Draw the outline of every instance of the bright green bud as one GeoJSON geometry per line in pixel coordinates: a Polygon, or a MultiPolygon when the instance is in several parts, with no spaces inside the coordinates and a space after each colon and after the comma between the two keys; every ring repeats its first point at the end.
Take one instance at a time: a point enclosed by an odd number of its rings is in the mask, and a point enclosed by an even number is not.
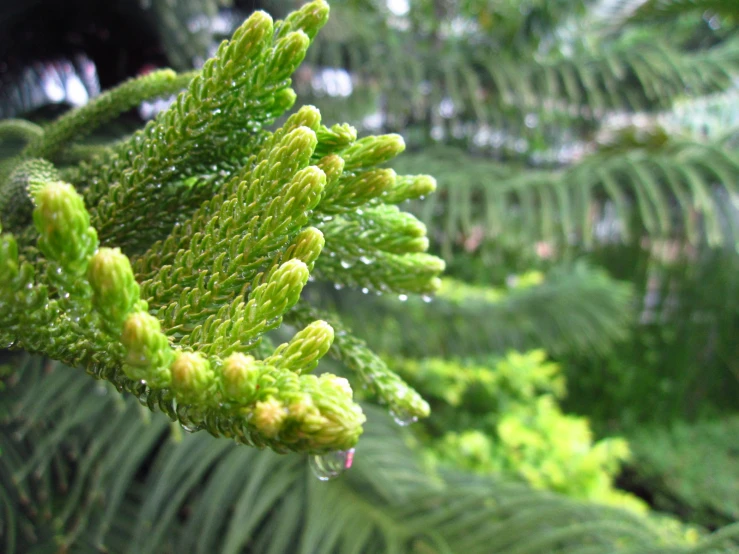
{"type": "Polygon", "coordinates": [[[309,227],[300,232],[287,252],[288,259],[297,259],[302,261],[308,266],[309,270],[312,269],[313,265],[318,258],[325,244],[325,239],[323,233],[315,227],[309,227]]]}
{"type": "MultiPolygon", "coordinates": [[[[316,381],[318,391],[312,395],[314,401],[321,414],[323,419],[320,431],[313,438],[317,448],[322,444],[329,445],[332,450],[338,449],[342,450],[354,447],[362,431],[362,425],[366,420],[359,405],[353,402],[351,388],[347,380],[330,374],[323,374],[316,381]]],[[[308,379],[313,376],[308,375],[300,379],[308,379]]]]}
{"type": "Polygon", "coordinates": [[[265,360],[267,364],[298,373],[307,373],[311,371],[317,366],[319,361],[328,351],[333,343],[334,335],[334,330],[327,322],[318,320],[312,323],[298,333],[287,343],[282,344],[276,349],[274,354],[265,360]]]}
{"type": "Polygon", "coordinates": [[[442,280],[438,277],[433,277],[429,282],[427,289],[427,293],[433,294],[440,290],[442,286],[442,280]]]}
{"type": "MultiPolygon", "coordinates": [[[[293,301],[297,301],[297,297],[300,293],[307,282],[309,275],[306,264],[299,260],[294,259],[286,262],[279,267],[269,282],[270,287],[274,286],[275,290],[284,290],[285,294],[289,296],[296,296],[293,301]]],[[[292,299],[287,302],[293,304],[292,299]]]]}
{"type": "Polygon", "coordinates": [[[291,130],[302,126],[309,128],[315,132],[320,127],[321,117],[320,111],[316,107],[309,105],[301,107],[296,113],[290,116],[282,128],[286,130],[291,130]]]}
{"type": "Polygon", "coordinates": [[[97,233],[90,225],[89,216],[82,198],[71,185],[59,181],[49,183],[39,189],[35,195],[36,208],[33,214],[34,224],[40,236],[38,243],[39,248],[48,259],[58,262],[65,271],[79,275],[85,271],[88,259],[97,247],[97,233]]]}
{"type": "Polygon", "coordinates": [[[115,333],[119,333],[127,314],[131,311],[140,299],[139,292],[139,285],[136,283],[129,259],[118,248],[114,249],[103,247],[92,257],[89,263],[87,276],[93,291],[93,306],[101,314],[103,322],[107,329],[115,333]]]}
{"type": "Polygon", "coordinates": [[[370,200],[382,195],[393,186],[396,178],[396,172],[389,168],[361,171],[356,175],[346,174],[330,186],[328,185],[319,209],[326,213],[341,213],[349,211],[356,207],[366,203],[370,200]]]}
{"type": "Polygon", "coordinates": [[[426,175],[419,175],[415,176],[401,176],[397,177],[395,184],[384,196],[383,199],[386,203],[397,204],[410,199],[422,198],[426,195],[433,193],[436,189],[436,181],[433,177],[426,175]]]}
{"type": "MultiPolygon", "coordinates": [[[[282,212],[286,207],[290,209],[289,213],[294,217],[300,217],[307,211],[313,209],[318,203],[325,186],[326,180],[325,174],[317,166],[309,166],[299,171],[293,178],[284,194],[287,201],[280,204],[279,208],[282,212]]],[[[266,215],[272,215],[269,211],[266,215]]]]}
{"type": "Polygon", "coordinates": [[[398,423],[402,425],[407,425],[416,421],[420,418],[425,418],[429,416],[430,412],[430,408],[428,404],[417,392],[399,379],[388,386],[383,392],[388,401],[389,408],[391,414],[398,423]]]}
{"type": "Polygon", "coordinates": [[[287,410],[283,403],[271,397],[264,401],[257,402],[255,407],[252,412],[250,422],[264,435],[271,438],[275,437],[279,432],[288,414],[287,410]]]}
{"type": "Polygon", "coordinates": [[[317,144],[317,139],[314,131],[306,126],[301,126],[289,132],[281,141],[279,155],[293,161],[298,158],[301,164],[308,161],[314,151],[317,144]]]}
{"type": "Polygon", "coordinates": [[[305,263],[299,260],[291,259],[279,266],[271,275],[268,281],[255,289],[251,296],[250,301],[254,301],[259,319],[269,320],[282,315],[298,301],[301,292],[309,277],[309,271],[305,263]]]}
{"type": "Polygon", "coordinates": [[[301,30],[290,33],[286,36],[278,40],[274,48],[274,53],[271,60],[268,62],[267,69],[268,80],[272,82],[278,82],[291,76],[304,59],[307,49],[310,44],[310,38],[301,30]]]}
{"type": "Polygon", "coordinates": [[[335,154],[332,154],[325,156],[318,161],[316,165],[326,174],[327,186],[337,181],[341,176],[343,172],[345,164],[343,158],[335,154]]]}
{"type": "Polygon", "coordinates": [[[129,377],[135,380],[145,380],[153,386],[163,386],[170,378],[169,367],[174,357],[174,352],[165,336],[161,331],[159,320],[145,312],[133,312],[126,318],[120,340],[126,349],[126,356],[124,369],[129,377]]]}
{"type": "Polygon", "coordinates": [[[228,50],[226,56],[230,59],[239,60],[248,59],[259,55],[259,50],[263,47],[266,40],[273,32],[273,21],[270,15],[263,11],[256,11],[235,31],[230,41],[228,50]]]}
{"type": "Polygon", "coordinates": [[[292,88],[285,88],[276,92],[273,97],[273,102],[270,110],[273,116],[278,116],[291,109],[297,100],[297,95],[292,88]]]}
{"type": "Polygon", "coordinates": [[[334,153],[352,144],[357,139],[357,132],[355,128],[348,124],[335,124],[329,128],[325,126],[321,126],[317,132],[318,142],[315,155],[321,157],[334,153]]]}
{"type": "Polygon", "coordinates": [[[287,17],[283,24],[283,29],[280,33],[281,37],[285,32],[300,29],[312,40],[327,21],[329,17],[329,6],[324,0],[317,0],[303,6],[300,10],[293,12],[287,17]]]}
{"type": "MultiPolygon", "coordinates": [[[[306,167],[310,160],[317,142],[314,131],[307,126],[301,126],[291,130],[279,139],[277,145],[272,148],[265,166],[265,172],[261,178],[264,183],[265,191],[270,191],[269,195],[285,195],[284,191],[279,190],[284,187],[285,183],[294,180],[298,171],[306,167]]],[[[285,202],[273,202],[273,206],[280,206],[285,202]]],[[[250,194],[247,188],[246,195],[250,194]]],[[[279,208],[273,207],[273,211],[279,208]]]]}
{"type": "Polygon", "coordinates": [[[345,170],[350,171],[362,168],[371,167],[385,162],[395,157],[405,150],[405,144],[403,139],[400,135],[394,134],[386,134],[388,135],[370,136],[366,137],[357,141],[352,145],[340,152],[341,157],[346,161],[345,170]]]}
{"type": "Polygon", "coordinates": [[[172,377],[171,386],[178,396],[186,400],[199,401],[205,400],[213,393],[215,382],[215,375],[208,361],[198,353],[186,352],[178,352],[170,368],[172,377]]]}
{"type": "Polygon", "coordinates": [[[234,353],[224,360],[222,371],[222,383],[224,395],[228,398],[237,401],[247,398],[254,394],[257,381],[260,373],[254,357],[245,355],[240,353],[234,353]]]}
{"type": "Polygon", "coordinates": [[[344,396],[347,398],[351,399],[353,395],[353,392],[350,384],[347,379],[330,374],[324,374],[320,376],[324,388],[328,387],[332,388],[335,392],[344,396]]]}
{"type": "Polygon", "coordinates": [[[444,260],[438,257],[432,255],[419,253],[414,256],[417,261],[421,264],[420,270],[426,273],[435,274],[441,274],[445,269],[446,265],[444,260]]]}
{"type": "Polygon", "coordinates": [[[315,431],[315,428],[309,429],[314,426],[320,426],[324,421],[309,394],[301,394],[294,397],[288,406],[289,419],[293,419],[302,423],[301,427],[310,431],[315,431]]]}
{"type": "Polygon", "coordinates": [[[350,213],[343,217],[337,217],[323,224],[322,228],[328,240],[329,248],[335,247],[336,243],[345,242],[345,237],[349,236],[354,237],[352,243],[353,247],[370,252],[378,249],[387,252],[400,254],[412,252],[424,252],[428,247],[428,240],[426,236],[426,226],[410,213],[400,211],[396,206],[382,204],[365,209],[362,213],[350,213]]]}

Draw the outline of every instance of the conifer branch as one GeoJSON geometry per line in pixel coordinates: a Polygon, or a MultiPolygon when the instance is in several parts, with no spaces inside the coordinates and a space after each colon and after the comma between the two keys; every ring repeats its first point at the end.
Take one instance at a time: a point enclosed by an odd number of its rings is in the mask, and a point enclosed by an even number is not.
{"type": "Polygon", "coordinates": [[[1,121],[0,122],[0,140],[1,140],[7,137],[15,137],[23,139],[29,142],[40,137],[43,133],[43,128],[34,123],[20,119],[6,119],[1,121]]]}
{"type": "Polygon", "coordinates": [[[93,99],[85,105],[66,113],[49,126],[25,148],[23,155],[27,157],[42,158],[54,160],[61,151],[69,147],[69,141],[73,139],[78,141],[96,128],[113,119],[120,114],[139,105],[143,101],[157,97],[166,96],[179,92],[191,81],[195,73],[178,74],[169,69],[162,69],[132,79],[93,99]]]}
{"type": "Polygon", "coordinates": [[[334,315],[311,308],[305,304],[300,304],[289,313],[290,321],[302,325],[311,320],[318,319],[328,321],[334,330],[335,337],[332,348],[327,352],[331,357],[340,361],[356,373],[362,382],[363,386],[367,388],[400,419],[408,421],[429,416],[429,405],[408,385],[389,368],[382,359],[369,349],[365,342],[353,335],[334,315]]]}
{"type": "Polygon", "coordinates": [[[327,374],[311,375],[322,357],[331,351],[367,380],[390,409],[411,419],[428,415],[428,405],[358,340],[347,335],[337,318],[315,318],[296,307],[310,276],[386,291],[430,293],[437,288],[444,262],[428,254],[425,225],[391,204],[432,190],[434,180],[421,176],[398,179],[391,169],[377,167],[401,153],[405,146],[398,134],[357,139],[356,130],[347,125],[324,126],[317,108],[303,107],[272,133],[264,127],[294,103],[289,77],[305,55],[306,48],[328,16],[327,4],[317,0],[279,22],[259,11],[249,18],[194,77],[162,71],[124,84],[53,123],[29,144],[2,185],[1,217],[6,227],[0,243],[0,340],[4,344],[42,354],[86,370],[192,430],[203,429],[253,446],[318,453],[349,449],[357,442],[365,418],[346,379],[327,374]],[[142,130],[61,172],[51,163],[94,126],[145,98],[180,88],[185,80],[190,82],[171,107],[142,130]],[[279,327],[287,314],[300,328],[293,338],[275,348],[265,334],[279,327]],[[372,259],[364,271],[347,269],[353,261],[372,259]]]}

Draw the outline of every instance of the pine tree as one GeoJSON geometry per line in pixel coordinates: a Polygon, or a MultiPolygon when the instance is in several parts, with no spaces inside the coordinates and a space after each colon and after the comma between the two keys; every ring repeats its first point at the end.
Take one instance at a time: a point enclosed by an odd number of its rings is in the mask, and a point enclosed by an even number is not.
{"type": "MultiPolygon", "coordinates": [[[[426,226],[396,205],[433,193],[435,180],[425,175],[399,176],[383,165],[404,150],[403,140],[392,134],[358,138],[353,126],[323,124],[318,109],[304,105],[271,132],[266,129],[296,103],[289,81],[328,15],[328,6],[318,0],[276,22],[260,11],[251,16],[197,73],[180,75],[166,70],[127,83],[43,128],[21,121],[2,122],[0,132],[24,136],[28,144],[20,156],[2,165],[0,311],[2,344],[59,361],[21,354],[7,373],[0,407],[14,419],[3,431],[0,482],[7,523],[2,528],[8,551],[33,543],[68,550],[241,552],[559,552],[644,551],[719,551],[737,531],[732,526],[697,544],[698,532],[614,509],[584,504],[495,478],[445,473],[429,476],[417,463],[397,428],[376,408],[356,404],[358,394],[375,396],[402,422],[428,415],[428,404],[342,323],[342,317],[315,301],[323,284],[405,296],[437,293],[444,262],[428,253],[426,226]],[[172,107],[132,136],[103,147],[81,143],[83,136],[144,99],[182,90],[172,107]],[[290,450],[312,454],[313,469],[324,479],[346,468],[365,421],[364,411],[373,418],[359,444],[357,463],[346,479],[326,484],[307,478],[304,458],[234,445],[221,437],[283,453],[290,450]],[[310,374],[325,355],[350,368],[353,386],[341,376],[310,374]],[[162,411],[189,431],[208,430],[183,436],[153,411],[162,411]],[[69,366],[84,368],[96,381],[69,366]],[[273,347],[271,336],[285,341],[273,347]]],[[[466,290],[457,283],[463,301],[490,291],[466,290]]]]}

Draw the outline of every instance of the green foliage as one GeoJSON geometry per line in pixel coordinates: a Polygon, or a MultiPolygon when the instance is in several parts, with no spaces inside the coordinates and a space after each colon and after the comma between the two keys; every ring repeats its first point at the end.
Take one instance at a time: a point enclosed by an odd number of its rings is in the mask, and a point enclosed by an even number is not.
{"type": "Polygon", "coordinates": [[[216,16],[219,6],[232,4],[231,0],[180,0],[176,2],[165,0],[155,0],[141,4],[151,13],[154,24],[156,25],[169,60],[173,67],[180,70],[185,70],[207,59],[209,48],[216,38],[210,20],[216,16]]]}
{"type": "Polygon", "coordinates": [[[3,511],[3,552],[13,553],[48,549],[87,552],[146,553],[175,551],[280,553],[285,551],[327,553],[422,552],[510,553],[534,552],[573,553],[586,551],[636,554],[646,548],[665,553],[732,553],[731,534],[725,531],[698,541],[700,533],[605,506],[593,506],[498,478],[450,473],[441,477],[425,474],[397,425],[379,410],[367,407],[370,423],[357,451],[355,467],[341,479],[326,483],[311,479],[305,459],[245,448],[200,433],[180,435],[164,418],[153,417],[132,398],[119,396],[108,384],[91,380],[74,369],[25,356],[14,361],[17,370],[6,380],[8,390],[0,394],[0,409],[4,423],[0,437],[0,499],[3,511]]]}
{"type": "MultiPolygon", "coordinates": [[[[53,122],[30,141],[3,182],[3,215],[14,214],[0,249],[1,344],[42,354],[89,371],[188,427],[260,447],[315,452],[346,450],[356,445],[365,418],[346,379],[329,374],[309,374],[334,343],[334,328],[324,321],[303,318],[294,337],[273,350],[263,337],[283,324],[283,317],[296,307],[309,277],[401,293],[430,293],[437,289],[444,262],[422,252],[429,248],[422,223],[382,201],[386,193],[392,202],[428,191],[428,186],[408,187],[418,179],[378,167],[403,151],[405,142],[396,134],[358,138],[350,125],[322,126],[319,110],[309,106],[298,110],[274,133],[264,128],[295,103],[289,77],[305,57],[306,49],[328,17],[328,5],[318,0],[275,23],[264,11],[253,14],[196,74],[179,76],[167,69],[129,82],[53,122]],[[74,165],[55,168],[44,157],[54,160],[77,139],[142,99],[168,93],[187,84],[172,106],[143,129],[74,165]],[[348,268],[355,258],[372,258],[372,270],[360,274],[348,268]],[[34,227],[26,226],[22,216],[32,203],[34,227]]],[[[429,414],[426,403],[386,367],[374,387],[383,401],[418,418],[429,414]]],[[[334,348],[367,383],[376,377],[372,355],[361,341],[345,345],[343,337],[334,348]]]]}
{"type": "Polygon", "coordinates": [[[643,17],[657,17],[672,13],[682,14],[690,10],[694,10],[704,12],[707,10],[712,13],[736,18],[739,14],[739,9],[736,4],[730,0],[649,0],[637,8],[631,18],[637,19],[643,17]]]}
{"type": "MultiPolygon", "coordinates": [[[[490,475],[427,474],[410,452],[410,438],[369,405],[360,408],[356,398],[375,397],[403,424],[435,412],[422,428],[434,458],[604,503],[642,507],[611,484],[628,451],[621,439],[594,439],[587,419],[564,414],[557,405],[565,380],[540,354],[496,359],[490,353],[543,346],[564,361],[573,405],[600,430],[732,407],[736,383],[725,378],[734,361],[736,228],[732,198],[737,194],[736,131],[721,124],[704,133],[704,118],[663,113],[688,96],[724,91],[735,82],[739,59],[731,2],[648,1],[635,10],[620,1],[616,16],[599,16],[595,3],[533,0],[497,2],[414,2],[407,16],[389,16],[386,2],[338,1],[331,21],[319,36],[329,10],[320,0],[277,22],[259,11],[197,73],[180,75],[166,70],[122,85],[44,128],[16,120],[0,124],[0,134],[28,142],[20,157],[0,165],[0,345],[46,354],[104,379],[98,383],[60,364],[24,358],[3,374],[9,393],[0,394],[0,503],[7,521],[0,526],[5,549],[237,552],[734,552],[739,531],[735,524],[699,541],[703,530],[563,497],[490,475]],[[282,119],[295,102],[291,78],[302,95],[325,66],[351,70],[355,93],[345,102],[357,124],[376,110],[386,135],[359,138],[350,124],[326,126],[316,108],[305,107],[282,119]],[[191,431],[202,429],[258,446],[320,454],[353,446],[369,415],[354,471],[336,483],[310,481],[302,458],[243,448],[198,433],[192,436],[114,392],[109,382],[191,431]],[[171,108],[134,135],[104,146],[88,147],[79,140],[140,100],[186,88],[171,108]],[[433,140],[446,145],[412,154],[405,167],[438,175],[440,192],[422,205],[414,202],[438,186],[428,175],[398,175],[386,165],[406,147],[400,131],[415,149],[433,140]],[[687,263],[663,278],[656,307],[645,276],[669,267],[670,248],[684,253],[687,263]],[[436,359],[383,361],[368,345],[408,357],[477,355],[470,363],[436,359]],[[715,274],[700,262],[720,245],[731,255],[715,274]],[[633,290],[645,297],[646,326],[624,331],[635,319],[633,290]],[[453,277],[439,281],[444,262],[424,252],[437,241],[451,263],[453,277]],[[351,378],[310,374],[328,356],[351,378]],[[638,254],[608,259],[609,247],[624,243],[638,254]],[[568,260],[585,252],[589,263],[552,266],[551,258],[568,260]],[[397,367],[428,398],[428,402],[393,371],[397,367]],[[407,199],[420,220],[398,209],[407,199]],[[687,127],[706,135],[684,138],[687,127]],[[621,282],[593,266],[596,260],[621,282]],[[675,277],[686,266],[691,280],[675,277]]],[[[183,66],[202,50],[206,32],[187,40],[182,22],[196,2],[155,2],[175,64],[183,66]]],[[[708,501],[687,485],[668,487],[710,511],[733,509],[719,491],[708,501]]],[[[658,484],[666,462],[653,452],[630,461],[658,484]]],[[[317,94],[324,118],[343,109],[317,94]]],[[[706,432],[721,447],[726,438],[706,432]]]]}
{"type": "Polygon", "coordinates": [[[715,528],[739,521],[739,452],[736,439],[739,434],[739,417],[734,416],[720,420],[709,420],[691,424],[677,422],[668,428],[651,427],[631,432],[629,440],[633,453],[627,484],[629,487],[645,490],[656,507],[662,510],[678,514],[682,519],[715,528]]]}
{"type": "Polygon", "coordinates": [[[739,321],[738,286],[739,256],[730,246],[723,250],[693,250],[677,242],[659,242],[649,246],[653,256],[650,260],[641,248],[617,246],[601,250],[595,259],[618,277],[636,281],[636,298],[642,298],[638,316],[639,320],[621,342],[595,365],[590,358],[573,351],[559,357],[567,374],[570,392],[565,404],[568,411],[589,415],[595,428],[602,433],[623,432],[629,434],[645,425],[654,426],[674,421],[694,421],[704,418],[718,419],[735,413],[739,391],[739,345],[736,340],[736,328],[739,321]]]}
{"type": "Polygon", "coordinates": [[[627,336],[628,325],[632,318],[632,294],[629,285],[610,278],[606,273],[583,263],[554,267],[545,275],[537,270],[510,277],[508,286],[494,287],[484,284],[490,280],[489,270],[482,268],[480,277],[460,273],[471,270],[472,264],[461,262],[457,257],[451,271],[458,269],[459,278],[444,278],[435,297],[416,298],[403,296],[399,299],[382,296],[378,298],[352,291],[341,291],[331,298],[343,319],[369,340],[374,348],[384,353],[409,357],[444,356],[484,356],[491,353],[503,353],[511,349],[523,350],[544,347],[548,352],[559,355],[575,352],[587,359],[609,352],[618,341],[627,336]]]}
{"type": "MultiPolygon", "coordinates": [[[[675,8],[661,13],[660,34],[655,34],[652,22],[630,13],[631,3],[616,3],[628,14],[624,17],[594,17],[592,3],[580,2],[414,2],[404,16],[389,16],[383,3],[336,2],[336,16],[310,53],[309,61],[316,66],[344,67],[365,87],[377,91],[382,99],[381,111],[387,115],[391,128],[419,125],[444,124],[444,118],[461,123],[490,124],[496,127],[513,127],[528,136],[536,135],[541,129],[528,129],[523,123],[525,114],[534,112],[541,121],[565,121],[590,130],[607,110],[649,110],[668,107],[688,90],[692,96],[729,89],[739,61],[736,34],[706,29],[707,40],[694,44],[702,12],[688,2],[673,2],[675,8]],[[436,110],[446,97],[454,104],[453,113],[440,113],[436,110]],[[695,15],[687,24],[681,23],[686,14],[695,15]]],[[[731,1],[724,0],[722,13],[732,12],[731,1]]],[[[370,100],[366,105],[365,115],[377,108],[370,100]]],[[[647,2],[641,9],[647,11],[657,3],[647,2]]],[[[350,97],[344,104],[356,101],[350,97]]]]}
{"type": "Polygon", "coordinates": [[[543,351],[533,351],[526,354],[510,353],[504,358],[488,364],[473,364],[439,359],[413,360],[397,360],[394,364],[403,375],[428,397],[434,409],[433,417],[424,425],[427,435],[427,457],[434,463],[440,462],[486,474],[500,473],[522,478],[535,488],[553,490],[570,496],[644,512],[647,508],[639,499],[614,489],[613,481],[623,462],[629,459],[629,447],[622,438],[611,438],[595,441],[586,418],[566,415],[561,412],[556,400],[565,395],[565,382],[557,365],[547,361],[543,351]]]}
{"type": "Polygon", "coordinates": [[[467,155],[459,150],[442,149],[428,150],[406,158],[404,170],[409,172],[422,167],[435,174],[440,192],[420,209],[421,219],[445,229],[445,248],[448,253],[455,241],[479,227],[488,240],[516,236],[523,244],[546,239],[561,249],[574,241],[589,249],[594,243],[630,240],[646,234],[655,239],[683,237],[695,245],[703,239],[714,245],[734,243],[737,231],[730,215],[726,213],[723,196],[715,192],[716,182],[727,188],[728,195],[736,194],[739,170],[735,153],[719,146],[670,139],[658,145],[640,144],[630,148],[620,136],[619,147],[607,147],[586,157],[577,164],[560,170],[521,170],[517,167],[467,155]],[[436,223],[437,204],[444,200],[451,205],[436,223]],[[464,159],[465,172],[460,173],[457,169],[460,158],[464,159]],[[679,207],[680,219],[676,218],[673,206],[679,207]]]}

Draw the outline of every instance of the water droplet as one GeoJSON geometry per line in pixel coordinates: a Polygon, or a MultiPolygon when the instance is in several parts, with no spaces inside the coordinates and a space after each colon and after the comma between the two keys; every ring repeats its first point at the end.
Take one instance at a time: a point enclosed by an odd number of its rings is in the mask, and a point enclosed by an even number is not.
{"type": "Polygon", "coordinates": [[[361,290],[363,294],[367,294],[369,293],[369,289],[367,287],[363,287],[361,290]]]}
{"type": "Polygon", "coordinates": [[[400,294],[398,297],[401,302],[404,302],[408,300],[408,296],[404,294],[400,294]]]}
{"type": "Polygon", "coordinates": [[[343,260],[340,263],[341,267],[345,269],[347,269],[351,268],[353,264],[350,263],[350,262],[343,260]]]}
{"type": "Polygon", "coordinates": [[[432,297],[428,295],[423,295],[422,298],[423,302],[428,303],[429,303],[432,301],[432,297]]]}
{"type": "Polygon", "coordinates": [[[189,433],[193,433],[198,431],[202,428],[201,427],[196,425],[188,425],[181,423],[181,425],[182,429],[189,433]]]}
{"type": "Polygon", "coordinates": [[[355,450],[353,448],[348,450],[331,452],[326,454],[311,456],[309,463],[310,467],[315,476],[322,481],[327,481],[336,477],[351,467],[353,463],[353,459],[355,450]]]}
{"type": "Polygon", "coordinates": [[[363,264],[368,265],[372,264],[373,260],[370,258],[366,256],[362,256],[361,255],[360,260],[363,264]]]}
{"type": "Polygon", "coordinates": [[[395,410],[391,409],[389,412],[397,424],[404,427],[412,424],[418,421],[418,417],[407,412],[401,409],[395,410]]]}
{"type": "Polygon", "coordinates": [[[338,283],[335,283],[334,286],[335,290],[339,290],[343,289],[343,285],[338,283]]]}

